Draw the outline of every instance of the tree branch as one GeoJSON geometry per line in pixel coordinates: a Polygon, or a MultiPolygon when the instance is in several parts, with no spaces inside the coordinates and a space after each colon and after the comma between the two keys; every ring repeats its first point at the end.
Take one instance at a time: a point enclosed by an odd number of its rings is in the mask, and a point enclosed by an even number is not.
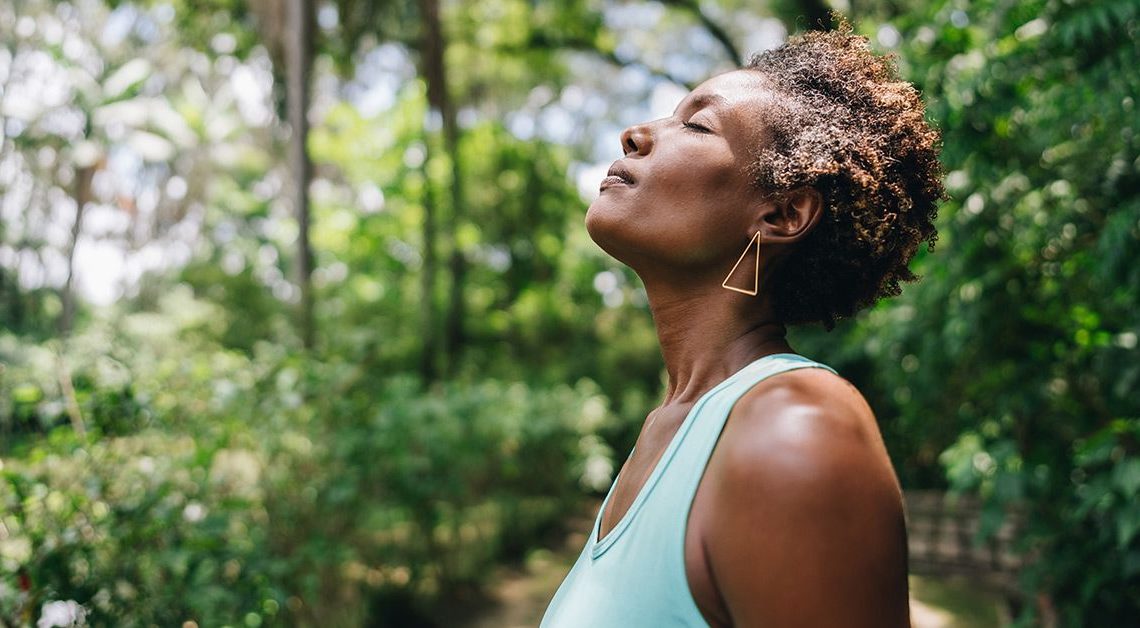
{"type": "Polygon", "coordinates": [[[731,61],[738,67],[742,65],[744,61],[740,52],[725,29],[701,10],[698,0],[663,0],[663,4],[686,10],[694,16],[697,20],[721,46],[731,61]]]}
{"type": "Polygon", "coordinates": [[[640,61],[626,61],[619,58],[613,50],[601,50],[593,41],[577,38],[566,38],[550,37],[548,33],[535,31],[524,46],[500,46],[496,50],[509,54],[519,54],[526,51],[541,50],[569,50],[590,53],[618,67],[632,66],[641,68],[653,76],[667,80],[691,90],[695,85],[674,75],[663,69],[654,67],[640,61]]]}

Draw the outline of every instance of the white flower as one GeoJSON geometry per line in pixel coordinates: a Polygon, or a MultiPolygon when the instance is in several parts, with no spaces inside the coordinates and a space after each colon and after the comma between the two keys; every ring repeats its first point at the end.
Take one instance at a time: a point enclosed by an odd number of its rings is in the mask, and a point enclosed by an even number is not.
{"type": "Polygon", "coordinates": [[[185,520],[191,523],[196,523],[205,518],[207,510],[205,506],[198,502],[192,501],[186,505],[182,513],[185,520]]]}
{"type": "Polygon", "coordinates": [[[155,471],[156,465],[154,459],[148,456],[144,456],[137,461],[138,468],[143,474],[150,475],[155,471]]]}
{"type": "Polygon", "coordinates": [[[41,610],[41,616],[37,622],[37,628],[53,628],[57,627],[72,628],[86,626],[86,609],[72,599],[65,601],[56,601],[44,603],[41,610]]]}

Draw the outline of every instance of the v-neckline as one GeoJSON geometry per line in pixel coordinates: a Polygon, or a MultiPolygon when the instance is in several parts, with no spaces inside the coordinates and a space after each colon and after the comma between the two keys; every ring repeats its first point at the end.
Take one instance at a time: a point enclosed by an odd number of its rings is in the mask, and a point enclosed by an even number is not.
{"type": "MultiPolygon", "coordinates": [[[[603,518],[621,476],[620,472],[612,484],[599,510],[590,538],[592,546],[591,556],[596,559],[612,546],[629,525],[664,472],[692,425],[694,418],[708,401],[717,393],[727,387],[746,371],[758,363],[779,356],[798,356],[798,354],[778,353],[763,356],[747,364],[704,393],[692,407],[679,427],[626,511],[604,537],[599,538],[603,518]]],[[[629,455],[630,459],[636,449],[635,445],[629,455]]]]}

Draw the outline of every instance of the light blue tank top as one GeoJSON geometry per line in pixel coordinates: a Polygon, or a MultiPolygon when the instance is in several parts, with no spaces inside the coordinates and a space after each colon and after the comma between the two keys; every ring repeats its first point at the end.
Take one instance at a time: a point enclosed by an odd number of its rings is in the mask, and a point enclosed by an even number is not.
{"type": "Polygon", "coordinates": [[[597,539],[602,516],[613,492],[613,485],[600,508],[584,550],[557,591],[545,613],[540,628],[653,628],[707,626],[689,590],[684,561],[684,542],[689,510],[706,466],[730,412],[737,400],[757,383],[776,374],[800,368],[817,367],[836,372],[830,367],[795,354],[770,354],[751,363],[703,395],[692,408],[624,516],[599,543],[597,539]]]}

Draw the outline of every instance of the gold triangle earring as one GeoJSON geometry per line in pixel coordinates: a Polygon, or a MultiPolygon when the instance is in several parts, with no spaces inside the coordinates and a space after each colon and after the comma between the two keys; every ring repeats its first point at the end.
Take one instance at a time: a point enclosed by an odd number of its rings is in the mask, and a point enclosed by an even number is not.
{"type": "Polygon", "coordinates": [[[757,231],[732,269],[722,284],[723,288],[751,296],[758,295],[758,289],[760,249],[760,232],[757,231]],[[755,242],[756,254],[753,287],[751,291],[728,285],[729,280],[752,248],[753,241],[755,242]]]}

